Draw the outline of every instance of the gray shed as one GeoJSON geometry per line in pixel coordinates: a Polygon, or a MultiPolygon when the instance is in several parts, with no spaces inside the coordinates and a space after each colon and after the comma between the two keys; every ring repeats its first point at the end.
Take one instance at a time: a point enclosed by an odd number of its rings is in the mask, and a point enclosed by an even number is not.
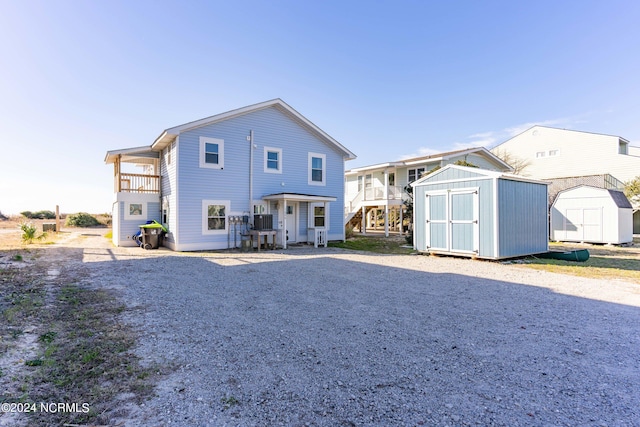
{"type": "Polygon", "coordinates": [[[413,183],[414,203],[414,248],[420,252],[441,253],[491,259],[498,259],[530,255],[548,251],[548,216],[547,183],[505,173],[463,166],[448,165],[413,183]]]}
{"type": "Polygon", "coordinates": [[[559,192],[551,208],[551,240],[566,241],[615,244],[627,243],[633,241],[633,208],[623,192],[615,190],[582,185],[559,192]]]}

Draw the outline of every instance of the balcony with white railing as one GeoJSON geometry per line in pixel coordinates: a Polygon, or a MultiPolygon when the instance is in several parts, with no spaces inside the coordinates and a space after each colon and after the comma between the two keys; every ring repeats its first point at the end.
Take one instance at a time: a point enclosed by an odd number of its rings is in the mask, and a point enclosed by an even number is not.
{"type": "Polygon", "coordinates": [[[382,185],[376,187],[362,189],[350,201],[348,197],[344,198],[348,201],[345,206],[345,217],[349,217],[349,214],[359,209],[364,205],[372,205],[372,203],[379,202],[383,205],[385,201],[402,201],[404,192],[402,186],[388,186],[385,198],[385,189],[382,185]]]}
{"type": "Polygon", "coordinates": [[[115,178],[115,186],[116,184],[115,192],[144,193],[150,194],[155,193],[160,193],[160,176],[156,175],[127,173],[118,173],[115,178]]]}

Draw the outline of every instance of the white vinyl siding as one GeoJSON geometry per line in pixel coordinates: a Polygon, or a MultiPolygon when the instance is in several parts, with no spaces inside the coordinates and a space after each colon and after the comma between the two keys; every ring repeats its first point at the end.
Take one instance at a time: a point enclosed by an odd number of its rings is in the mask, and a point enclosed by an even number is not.
{"type": "MultiPolygon", "coordinates": [[[[628,145],[626,141],[617,136],[545,127],[541,126],[536,126],[499,145],[492,150],[494,153],[505,152],[516,158],[528,160],[529,164],[523,171],[524,176],[540,179],[605,174],[610,174],[622,182],[627,181],[637,176],[640,169],[640,158],[633,155],[620,154],[621,145],[628,145]],[[544,157],[540,158],[535,155],[539,152],[546,153],[544,157]],[[557,156],[549,155],[554,149],[558,151],[557,156]]],[[[634,153],[634,147],[628,147],[628,153],[634,153]]]]}

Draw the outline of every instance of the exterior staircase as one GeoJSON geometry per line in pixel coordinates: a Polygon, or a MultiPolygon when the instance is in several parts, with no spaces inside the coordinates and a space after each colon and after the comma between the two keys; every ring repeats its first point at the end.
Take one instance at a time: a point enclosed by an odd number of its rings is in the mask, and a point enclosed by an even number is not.
{"type": "MultiPolygon", "coordinates": [[[[360,229],[362,222],[363,216],[362,211],[362,207],[358,206],[355,210],[347,214],[345,221],[345,226],[349,226],[360,229]]],[[[365,215],[374,207],[372,206],[365,206],[365,215]]]]}

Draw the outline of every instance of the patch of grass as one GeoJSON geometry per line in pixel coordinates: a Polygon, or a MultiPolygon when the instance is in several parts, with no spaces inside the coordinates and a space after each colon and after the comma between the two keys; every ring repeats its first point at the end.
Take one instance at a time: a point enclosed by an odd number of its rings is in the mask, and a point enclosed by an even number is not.
{"type": "Polygon", "coordinates": [[[233,396],[226,396],[222,398],[221,397],[221,402],[223,405],[223,410],[225,410],[229,409],[234,406],[239,404],[240,402],[233,396]]]}
{"type": "Polygon", "coordinates": [[[16,261],[20,262],[23,261],[23,256],[20,254],[16,254],[15,256],[14,254],[13,260],[16,261]]]}
{"type": "Polygon", "coordinates": [[[109,404],[118,394],[134,394],[138,404],[152,393],[154,376],[158,371],[157,367],[142,368],[132,350],[135,340],[133,333],[117,321],[117,317],[123,310],[123,306],[110,294],[104,291],[84,288],[74,284],[67,284],[59,289],[56,306],[51,319],[54,328],[40,335],[39,341],[45,345],[38,371],[33,377],[29,399],[36,401],[87,402],[92,409],[87,413],[32,414],[34,423],[45,425],[68,423],[85,424],[109,424],[104,412],[112,409],[109,404]]]}
{"type": "MultiPolygon", "coordinates": [[[[0,336],[18,338],[28,327],[40,329],[38,336],[39,350],[18,367],[14,364],[10,372],[5,369],[3,373],[3,395],[0,402],[80,402],[90,404],[89,413],[30,413],[27,424],[31,426],[42,426],[72,424],[83,425],[110,425],[110,414],[126,401],[116,401],[117,396],[128,395],[133,402],[140,403],[153,394],[153,383],[166,368],[155,365],[143,368],[133,350],[136,338],[135,332],[121,322],[120,317],[127,309],[114,295],[106,291],[90,289],[76,284],[57,285],[42,280],[48,268],[47,264],[39,264],[38,257],[45,249],[33,251],[34,265],[22,268],[12,267],[0,269],[0,336]]],[[[0,341],[0,356],[18,342],[6,338],[0,341]]]]}
{"type": "Polygon", "coordinates": [[[404,239],[395,237],[365,236],[358,236],[347,240],[344,242],[329,242],[328,246],[346,249],[372,252],[386,254],[409,254],[413,252],[412,248],[401,247],[406,244],[405,243],[404,239]]]}
{"type": "MultiPolygon", "coordinates": [[[[591,257],[585,263],[530,257],[525,259],[521,265],[538,270],[571,275],[601,279],[621,279],[640,283],[640,248],[633,246],[628,247],[620,246],[594,245],[579,245],[580,249],[588,249],[591,257]]],[[[576,247],[555,243],[550,243],[550,250],[572,250],[576,247]]]]}

